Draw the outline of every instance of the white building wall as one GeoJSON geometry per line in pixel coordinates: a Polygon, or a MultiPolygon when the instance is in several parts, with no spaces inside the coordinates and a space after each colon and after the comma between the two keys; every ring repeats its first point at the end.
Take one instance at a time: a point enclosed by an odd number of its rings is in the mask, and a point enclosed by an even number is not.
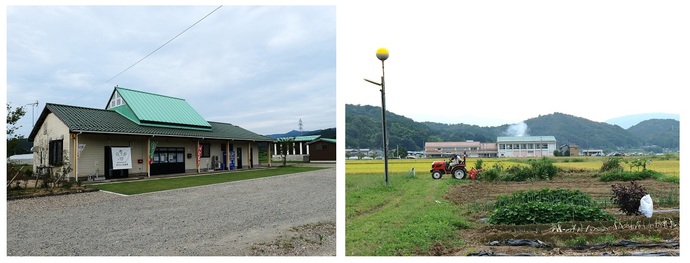
{"type": "Polygon", "coordinates": [[[254,142],[251,142],[252,156],[252,164],[254,165],[258,165],[259,163],[259,152],[258,143],[254,142]]]}
{"type": "Polygon", "coordinates": [[[63,160],[68,161],[66,160],[72,161],[71,152],[70,148],[72,144],[70,140],[69,131],[68,127],[53,114],[47,115],[36,136],[33,143],[34,151],[33,171],[37,171],[37,167],[42,166],[49,166],[49,144],[51,140],[62,139],[63,141],[63,160]]]}
{"type": "Polygon", "coordinates": [[[137,136],[109,135],[89,134],[77,134],[78,144],[84,144],[84,147],[78,158],[78,167],[77,172],[79,177],[86,177],[98,173],[99,177],[105,175],[105,160],[104,155],[106,146],[117,147],[131,147],[132,168],[128,172],[130,175],[135,174],[146,174],[146,170],[147,160],[146,156],[147,152],[147,142],[145,137],[137,136]],[[142,159],[142,163],[137,162],[142,159]]]}
{"type": "Polygon", "coordinates": [[[535,141],[531,142],[524,141],[516,142],[512,142],[507,141],[498,143],[498,156],[501,157],[553,157],[553,152],[556,148],[556,143],[554,142],[535,141]],[[536,145],[546,144],[547,147],[544,150],[536,145]],[[533,147],[529,148],[531,144],[533,147]]]}

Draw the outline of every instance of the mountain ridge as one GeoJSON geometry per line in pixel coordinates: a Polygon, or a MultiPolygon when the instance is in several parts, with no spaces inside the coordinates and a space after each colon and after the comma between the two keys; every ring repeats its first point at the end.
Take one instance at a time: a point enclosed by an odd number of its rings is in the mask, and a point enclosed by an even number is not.
{"type": "Polygon", "coordinates": [[[327,138],[336,139],[336,128],[327,128],[325,129],[314,130],[308,131],[303,131],[301,132],[296,130],[292,130],[288,132],[279,134],[277,134],[263,135],[274,139],[275,139],[287,137],[306,136],[313,135],[321,135],[323,138],[327,138]]]}
{"type": "Polygon", "coordinates": [[[680,115],[678,114],[666,113],[656,112],[654,113],[645,113],[629,115],[622,116],[610,119],[604,122],[611,124],[617,125],[623,127],[621,128],[627,129],[640,123],[645,120],[658,119],[672,119],[680,121],[680,115]]]}
{"type": "MultiPolygon", "coordinates": [[[[582,149],[592,149],[615,150],[623,148],[637,148],[644,147],[651,150],[660,151],[664,148],[678,149],[679,128],[679,121],[673,120],[661,123],[647,123],[643,121],[637,124],[642,127],[653,126],[638,130],[644,130],[643,134],[626,130],[619,125],[592,121],[584,118],[557,112],[528,119],[518,123],[495,126],[482,126],[459,123],[460,124],[448,124],[432,122],[417,122],[410,118],[387,111],[388,143],[390,147],[402,146],[409,150],[423,150],[424,142],[435,141],[463,141],[470,140],[484,142],[495,142],[497,136],[518,136],[517,132],[522,132],[522,135],[532,135],[536,136],[551,135],[555,136],[559,145],[566,144],[576,144],[582,149]],[[648,148],[657,145],[654,149],[648,148]],[[675,125],[676,129],[671,129],[675,125]]],[[[346,148],[370,148],[381,147],[381,108],[375,106],[346,104],[346,148]]]]}

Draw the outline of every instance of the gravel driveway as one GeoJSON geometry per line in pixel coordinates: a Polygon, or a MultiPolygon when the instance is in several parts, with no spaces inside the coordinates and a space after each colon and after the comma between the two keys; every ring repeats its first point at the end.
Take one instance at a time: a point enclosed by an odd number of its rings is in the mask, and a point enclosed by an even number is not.
{"type": "MultiPolygon", "coordinates": [[[[7,256],[228,256],[251,255],[252,244],[271,242],[298,226],[327,222],[334,225],[336,220],[336,169],[331,168],[316,171],[145,194],[130,196],[124,196],[103,192],[87,193],[7,201],[7,256]]],[[[335,242],[328,242],[333,246],[328,255],[335,255],[335,242]]]]}

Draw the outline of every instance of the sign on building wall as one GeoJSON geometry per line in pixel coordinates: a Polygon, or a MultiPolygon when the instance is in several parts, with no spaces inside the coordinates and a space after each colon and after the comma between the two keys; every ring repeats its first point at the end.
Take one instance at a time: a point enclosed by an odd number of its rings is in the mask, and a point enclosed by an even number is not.
{"type": "Polygon", "coordinates": [[[87,144],[78,144],[77,158],[79,158],[81,153],[84,149],[86,145],[87,144]]]}
{"type": "Polygon", "coordinates": [[[200,167],[200,163],[203,147],[203,145],[199,144],[198,146],[197,159],[197,163],[196,161],[197,168],[200,167]]]}
{"type": "Polygon", "coordinates": [[[151,165],[152,164],[154,159],[153,157],[155,153],[155,149],[156,149],[158,143],[155,141],[150,141],[149,150],[149,165],[151,165]]]}
{"type": "Polygon", "coordinates": [[[131,155],[131,147],[111,147],[112,155],[112,170],[130,169],[132,168],[131,155]]]}

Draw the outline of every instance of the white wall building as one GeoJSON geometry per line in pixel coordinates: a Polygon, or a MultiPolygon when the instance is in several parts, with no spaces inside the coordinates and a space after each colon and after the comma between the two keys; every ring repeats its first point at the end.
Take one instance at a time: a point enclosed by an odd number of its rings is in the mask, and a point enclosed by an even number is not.
{"type": "Polygon", "coordinates": [[[554,150],[557,150],[557,142],[554,136],[516,136],[514,137],[497,137],[498,157],[548,157],[553,156],[554,150]]]}

